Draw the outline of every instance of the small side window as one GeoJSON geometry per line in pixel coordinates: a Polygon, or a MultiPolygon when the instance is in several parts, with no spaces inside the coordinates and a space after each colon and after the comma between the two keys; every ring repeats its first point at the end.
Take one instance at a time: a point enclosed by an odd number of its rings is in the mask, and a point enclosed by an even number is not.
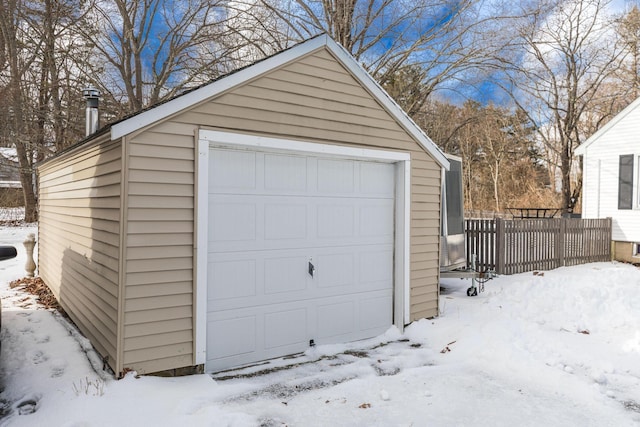
{"type": "Polygon", "coordinates": [[[634,243],[633,246],[633,257],[640,257],[640,243],[634,243]]]}
{"type": "Polygon", "coordinates": [[[619,168],[618,203],[618,209],[632,209],[633,189],[633,171],[634,155],[621,155],[619,158],[619,168]]]}

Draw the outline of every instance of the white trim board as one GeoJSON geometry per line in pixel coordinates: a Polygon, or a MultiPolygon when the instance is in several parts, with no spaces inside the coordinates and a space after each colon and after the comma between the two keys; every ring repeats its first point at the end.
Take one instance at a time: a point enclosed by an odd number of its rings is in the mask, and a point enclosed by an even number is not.
{"type": "Polygon", "coordinates": [[[199,133],[198,150],[198,182],[197,225],[197,251],[196,292],[198,299],[195,309],[196,325],[195,344],[197,361],[206,360],[207,290],[207,248],[208,236],[207,232],[208,212],[208,163],[210,147],[222,147],[274,152],[290,152],[391,163],[396,164],[396,183],[394,260],[393,323],[402,331],[410,321],[410,217],[411,171],[410,154],[403,152],[364,149],[340,146],[223,132],[201,129],[199,133]]]}
{"type": "Polygon", "coordinates": [[[209,144],[207,140],[199,139],[197,142],[198,151],[197,164],[197,191],[196,222],[195,226],[196,232],[196,243],[195,254],[196,258],[195,321],[195,331],[194,335],[195,343],[195,365],[205,364],[206,360],[206,343],[207,339],[206,330],[207,295],[207,258],[208,236],[208,178],[209,144]]]}
{"type": "Polygon", "coordinates": [[[410,154],[406,152],[400,152],[369,149],[336,145],[324,144],[277,138],[249,135],[202,129],[200,132],[200,140],[208,141],[219,147],[239,148],[244,147],[249,149],[288,152],[319,154],[334,157],[349,157],[364,160],[376,160],[390,162],[410,160],[410,154]]]}

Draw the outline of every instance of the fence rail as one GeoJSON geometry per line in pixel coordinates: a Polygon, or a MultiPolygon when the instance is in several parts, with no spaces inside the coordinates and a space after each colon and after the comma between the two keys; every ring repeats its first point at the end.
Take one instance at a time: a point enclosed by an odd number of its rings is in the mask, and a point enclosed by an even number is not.
{"type": "Polygon", "coordinates": [[[477,268],[485,270],[494,270],[499,274],[507,275],[536,270],[548,270],[560,267],[602,261],[609,261],[611,257],[611,219],[578,219],[564,218],[542,219],[524,219],[508,220],[498,218],[494,219],[465,219],[466,241],[466,255],[469,263],[475,254],[477,268]]]}

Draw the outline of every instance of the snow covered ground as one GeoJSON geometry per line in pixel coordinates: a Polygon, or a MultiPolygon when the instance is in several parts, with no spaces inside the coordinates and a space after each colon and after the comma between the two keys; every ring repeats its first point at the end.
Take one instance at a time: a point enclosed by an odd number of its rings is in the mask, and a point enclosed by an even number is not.
{"type": "Polygon", "coordinates": [[[128,376],[118,382],[102,372],[90,345],[62,317],[39,307],[19,289],[9,289],[8,282],[23,275],[24,251],[21,242],[35,228],[0,228],[0,244],[17,243],[20,258],[0,263],[0,295],[2,299],[2,324],[0,425],[24,426],[495,426],[640,426],[640,269],[620,263],[600,263],[545,272],[502,277],[487,283],[485,292],[471,299],[464,294],[470,283],[460,280],[443,281],[440,318],[415,322],[402,335],[394,328],[376,339],[345,345],[319,346],[299,357],[234,372],[231,379],[227,374],[166,378],[128,376]],[[253,375],[257,370],[272,368],[269,374],[253,375]],[[278,369],[287,363],[296,365],[289,369],[278,369]]]}

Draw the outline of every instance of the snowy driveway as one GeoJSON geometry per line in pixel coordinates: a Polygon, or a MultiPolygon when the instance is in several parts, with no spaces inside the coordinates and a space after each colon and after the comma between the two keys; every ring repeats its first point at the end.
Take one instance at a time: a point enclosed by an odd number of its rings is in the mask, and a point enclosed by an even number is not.
{"type": "MultiPolygon", "coordinates": [[[[640,270],[629,265],[606,263],[559,269],[539,275],[525,274],[499,278],[487,284],[486,292],[471,299],[464,294],[469,283],[458,280],[444,281],[439,319],[415,322],[402,335],[394,328],[376,339],[345,345],[319,346],[298,357],[227,373],[176,378],[134,377],[116,381],[102,373],[100,363],[88,344],[63,318],[35,305],[32,297],[8,288],[7,282],[22,275],[23,257],[0,266],[0,293],[3,298],[2,350],[0,364],[3,381],[0,403],[4,405],[0,425],[19,426],[328,426],[640,426],[640,270]]],[[[0,243],[21,242],[29,229],[0,229],[0,243]]]]}

